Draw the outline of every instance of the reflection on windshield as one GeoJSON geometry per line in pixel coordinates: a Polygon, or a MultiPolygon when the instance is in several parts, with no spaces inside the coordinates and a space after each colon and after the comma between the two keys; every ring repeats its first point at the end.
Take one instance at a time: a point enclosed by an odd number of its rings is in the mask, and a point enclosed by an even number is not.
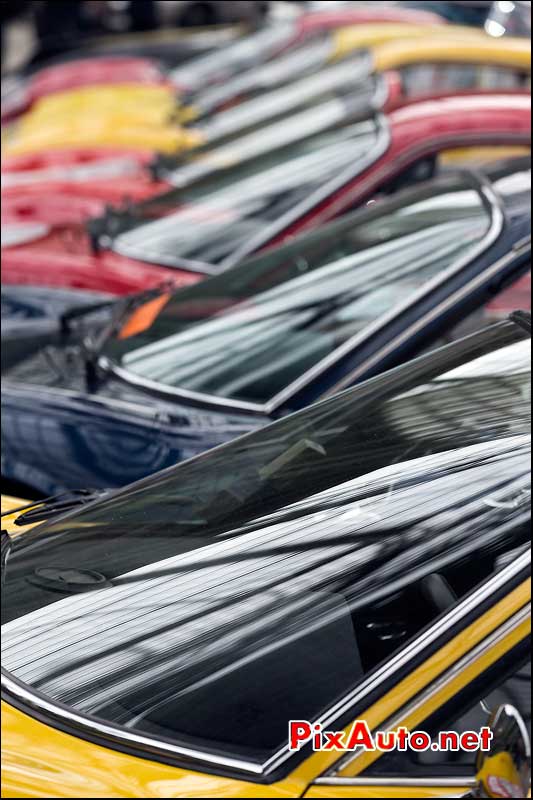
{"type": "MultiPolygon", "coordinates": [[[[300,142],[306,138],[330,130],[334,125],[341,124],[347,117],[347,103],[340,97],[333,96],[328,100],[323,102],[318,115],[315,107],[303,110],[284,119],[262,127],[225,144],[205,147],[185,164],[169,172],[163,169],[162,173],[167,181],[176,187],[186,187],[218,170],[234,170],[241,164],[252,159],[268,157],[267,166],[272,158],[273,153],[300,142]]],[[[361,89],[360,97],[362,106],[368,111],[374,89],[371,85],[361,89]]]]}
{"type": "Polygon", "coordinates": [[[356,219],[340,236],[337,230],[316,247],[316,236],[309,247],[299,246],[296,258],[277,262],[275,254],[263,275],[228,275],[220,290],[225,293],[213,304],[208,303],[219,283],[212,289],[208,284],[169,305],[153,327],[143,336],[142,345],[132,339],[126,352],[123,344],[121,364],[131,372],[158,383],[226,398],[264,403],[375,320],[414,295],[419,288],[477,247],[487,233],[489,218],[478,191],[455,176],[432,186],[432,195],[428,197],[428,188],[408,195],[411,201],[393,200],[391,210],[379,209],[357,225],[356,219]],[[189,318],[199,306],[198,316],[188,326],[181,316],[181,307],[189,318]],[[236,284],[237,296],[232,296],[232,282],[236,284]],[[202,297],[207,300],[202,319],[202,297]],[[238,304],[227,312],[224,308],[238,304]]]}
{"type": "Polygon", "coordinates": [[[178,89],[182,88],[188,92],[198,91],[208,86],[214,82],[220,82],[232,76],[242,69],[250,68],[273,56],[291,42],[295,33],[293,21],[282,24],[278,24],[270,26],[213,52],[191,59],[185,64],[171,71],[168,76],[178,89]]]}
{"type": "MultiPolygon", "coordinates": [[[[302,107],[316,104],[333,96],[338,92],[351,93],[353,102],[358,93],[364,93],[372,84],[369,59],[362,56],[349,59],[321,70],[316,74],[291,82],[288,86],[273,90],[219,112],[195,126],[210,143],[219,141],[251,128],[259,126],[270,120],[282,117],[302,107]]],[[[315,115],[321,116],[325,113],[315,108],[315,115]]]]}
{"type": "Polygon", "coordinates": [[[256,69],[245,71],[223,85],[207,88],[199,97],[195,98],[195,107],[205,114],[213,111],[234,98],[259,90],[267,90],[294,80],[310,71],[318,69],[327,63],[334,50],[334,40],[329,36],[306,44],[291,51],[256,69]]]}
{"type": "Polygon", "coordinates": [[[236,166],[182,191],[178,189],[134,207],[136,215],[143,214],[148,218],[171,212],[179,205],[182,209],[116,237],[112,248],[121,254],[150,262],[179,267],[185,262],[211,266],[213,271],[229,256],[268,226],[288,213],[297,215],[298,205],[307,201],[314,192],[345,174],[351,177],[379,155],[377,123],[373,120],[352,124],[347,124],[294,143],[281,150],[271,151],[256,159],[236,166]]]}
{"type": "Polygon", "coordinates": [[[168,737],[199,737],[207,745],[259,760],[285,743],[288,718],[315,718],[441,613],[442,608],[423,592],[425,576],[439,574],[450,584],[452,594],[460,598],[498,569],[499,559],[528,542],[530,447],[530,347],[523,330],[510,322],[492,328],[173,469],[156,475],[105,501],[13,540],[5,576],[3,663],[19,679],[78,710],[142,731],[168,737]],[[81,594],[69,590],[68,577],[87,573],[101,576],[100,588],[81,594]]]}

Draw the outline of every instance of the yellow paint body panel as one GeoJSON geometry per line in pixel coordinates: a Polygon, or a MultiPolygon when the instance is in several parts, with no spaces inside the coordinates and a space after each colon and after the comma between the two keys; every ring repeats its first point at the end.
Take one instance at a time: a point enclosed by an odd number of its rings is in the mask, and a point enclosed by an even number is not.
{"type": "Polygon", "coordinates": [[[186,130],[178,126],[168,125],[159,127],[134,124],[119,117],[113,118],[104,118],[94,117],[89,123],[76,121],[51,125],[24,135],[9,137],[3,151],[5,155],[23,155],[27,153],[71,147],[113,147],[136,148],[140,150],[151,150],[169,154],[200,145],[205,139],[193,130],[186,130]]]}
{"type": "Polygon", "coordinates": [[[173,153],[202,143],[203,139],[198,132],[184,129],[177,124],[177,107],[174,93],[170,88],[162,86],[121,85],[82,88],[56,94],[44,98],[7,130],[4,142],[4,154],[9,155],[20,155],[45,149],[58,149],[64,147],[120,147],[150,149],[166,153],[173,153]]]}
{"type": "Polygon", "coordinates": [[[333,59],[343,58],[358,49],[368,48],[387,43],[405,40],[409,42],[409,48],[413,49],[413,42],[420,38],[432,40],[452,40],[464,37],[468,40],[482,40],[490,38],[478,29],[465,26],[443,25],[424,25],[409,23],[390,23],[385,25],[379,24],[358,25],[348,26],[338,29],[333,35],[334,44],[333,59]]]}
{"type": "Polygon", "coordinates": [[[243,798],[259,797],[270,798],[294,797],[298,795],[277,785],[265,786],[180,769],[138,758],[89,743],[46,726],[3,702],[2,707],[2,797],[20,798],[37,797],[87,797],[210,798],[226,797],[243,798]]]}
{"type": "Polygon", "coordinates": [[[531,155],[531,149],[527,147],[515,146],[496,146],[494,147],[485,147],[459,148],[445,151],[439,154],[439,161],[441,165],[465,166],[476,167],[487,165],[494,161],[503,159],[523,157],[531,155]]]}
{"type": "Polygon", "coordinates": [[[125,85],[90,86],[74,89],[50,95],[42,98],[20,119],[19,128],[22,133],[33,129],[37,125],[55,122],[59,119],[69,120],[74,116],[86,117],[94,114],[115,116],[119,115],[144,124],[164,124],[171,120],[176,108],[176,97],[170,87],[163,86],[125,85]]]}
{"type": "Polygon", "coordinates": [[[529,39],[505,38],[496,40],[482,34],[461,34],[454,36],[438,35],[432,34],[422,37],[418,34],[415,38],[391,41],[373,50],[374,67],[378,71],[395,69],[412,64],[425,63],[441,63],[452,62],[464,64],[479,64],[512,68],[522,71],[530,72],[531,66],[531,44],[529,39]]]}
{"type": "MultiPolygon", "coordinates": [[[[7,531],[12,536],[19,534],[38,524],[37,522],[22,526],[18,526],[14,524],[14,521],[20,513],[17,512],[2,518],[2,529],[7,531]]],[[[6,495],[2,495],[1,500],[1,512],[4,513],[9,511],[13,511],[23,506],[28,506],[30,501],[15,497],[6,495]]],[[[35,505],[36,506],[40,505],[39,504],[38,500],[35,505]]]]}

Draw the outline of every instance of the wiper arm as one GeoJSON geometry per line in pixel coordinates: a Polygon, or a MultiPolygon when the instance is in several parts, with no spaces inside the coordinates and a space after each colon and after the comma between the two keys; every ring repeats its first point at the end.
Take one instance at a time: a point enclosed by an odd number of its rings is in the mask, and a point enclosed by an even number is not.
{"type": "Polygon", "coordinates": [[[92,314],[107,308],[111,308],[119,301],[114,297],[111,299],[82,306],[77,306],[67,310],[61,314],[59,318],[60,332],[62,336],[69,336],[72,332],[71,322],[76,319],[92,314]]]}
{"type": "Polygon", "coordinates": [[[111,320],[108,325],[105,325],[99,335],[86,337],[81,344],[85,367],[88,390],[92,391],[98,384],[99,377],[98,368],[98,359],[107,341],[119,332],[127,319],[133,312],[147,303],[175,290],[175,284],[171,281],[165,281],[155,287],[111,302],[114,309],[111,320]]]}
{"type": "Polygon", "coordinates": [[[122,206],[116,207],[108,205],[102,215],[85,221],[85,228],[89,237],[90,243],[93,253],[97,253],[103,249],[108,249],[115,237],[142,222],[143,220],[132,202],[125,202],[122,206]]]}
{"type": "Polygon", "coordinates": [[[68,511],[97,499],[101,499],[110,495],[111,490],[83,489],[85,490],[74,490],[51,496],[42,500],[34,501],[1,513],[2,517],[20,514],[12,523],[21,526],[45,520],[52,516],[68,511]]]}

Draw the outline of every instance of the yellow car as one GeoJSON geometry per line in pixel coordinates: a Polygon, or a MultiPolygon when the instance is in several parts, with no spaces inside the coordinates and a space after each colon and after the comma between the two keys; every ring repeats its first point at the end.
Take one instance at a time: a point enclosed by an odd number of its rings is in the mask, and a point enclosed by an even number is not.
{"type": "MultiPolygon", "coordinates": [[[[525,752],[530,624],[529,481],[530,461],[530,319],[520,312],[513,317],[168,470],[75,507],[58,498],[7,516],[21,535],[2,534],[3,629],[2,797],[345,797],[445,797],[465,795],[479,780],[495,788],[500,780],[527,787],[525,752]],[[496,729],[490,741],[489,709],[496,729]]],[[[300,354],[322,344],[328,329],[302,329],[300,354]]]]}
{"type": "MultiPolygon", "coordinates": [[[[165,86],[114,86],[77,89],[43,98],[19,120],[5,139],[4,155],[20,155],[45,149],[82,146],[130,146],[154,149],[164,153],[172,153],[199,145],[204,140],[200,133],[179,127],[178,121],[190,121],[200,114],[201,105],[179,108],[172,90],[165,86]]],[[[427,50],[417,55],[420,43],[424,42],[425,46],[446,41],[453,47],[457,41],[465,43],[460,55],[471,52],[470,61],[482,58],[496,59],[500,64],[507,56],[509,67],[527,62],[526,45],[511,39],[495,43],[484,34],[474,29],[455,26],[434,26],[392,23],[385,25],[360,25],[341,29],[333,34],[325,56],[321,55],[321,66],[341,60],[351,53],[404,39],[412,61],[427,60],[427,50]]],[[[286,81],[297,76],[304,67],[289,54],[290,71],[284,76],[286,81]]],[[[376,68],[381,69],[382,56],[375,59],[376,68]]],[[[251,73],[251,82],[247,89],[254,88],[255,74],[251,73]]],[[[404,55],[398,58],[403,64],[407,59],[404,55]]]]}

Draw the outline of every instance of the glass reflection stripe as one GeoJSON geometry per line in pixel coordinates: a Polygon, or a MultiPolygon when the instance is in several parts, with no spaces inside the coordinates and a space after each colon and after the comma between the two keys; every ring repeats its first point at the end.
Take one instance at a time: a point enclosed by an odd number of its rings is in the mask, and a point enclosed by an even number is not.
{"type": "MultiPolygon", "coordinates": [[[[39,715],[44,713],[46,723],[73,730],[79,735],[92,736],[107,746],[131,745],[138,749],[138,754],[145,757],[161,756],[170,762],[187,763],[191,760],[200,768],[202,764],[258,777],[268,775],[281,767],[291,756],[285,748],[261,766],[244,760],[233,759],[180,746],[177,742],[170,742],[136,734],[129,730],[106,724],[72,711],[64,706],[50,701],[15,679],[2,667],[2,687],[6,700],[28,713],[39,715]]],[[[342,704],[337,704],[323,721],[327,726],[357,702],[361,701],[374,689],[390,680],[396,671],[432,644],[445,637],[446,633],[475,612],[476,607],[491,597],[531,565],[531,553],[525,553],[488,581],[429,629],[366,681],[357,691],[346,697],[342,704]]]]}

